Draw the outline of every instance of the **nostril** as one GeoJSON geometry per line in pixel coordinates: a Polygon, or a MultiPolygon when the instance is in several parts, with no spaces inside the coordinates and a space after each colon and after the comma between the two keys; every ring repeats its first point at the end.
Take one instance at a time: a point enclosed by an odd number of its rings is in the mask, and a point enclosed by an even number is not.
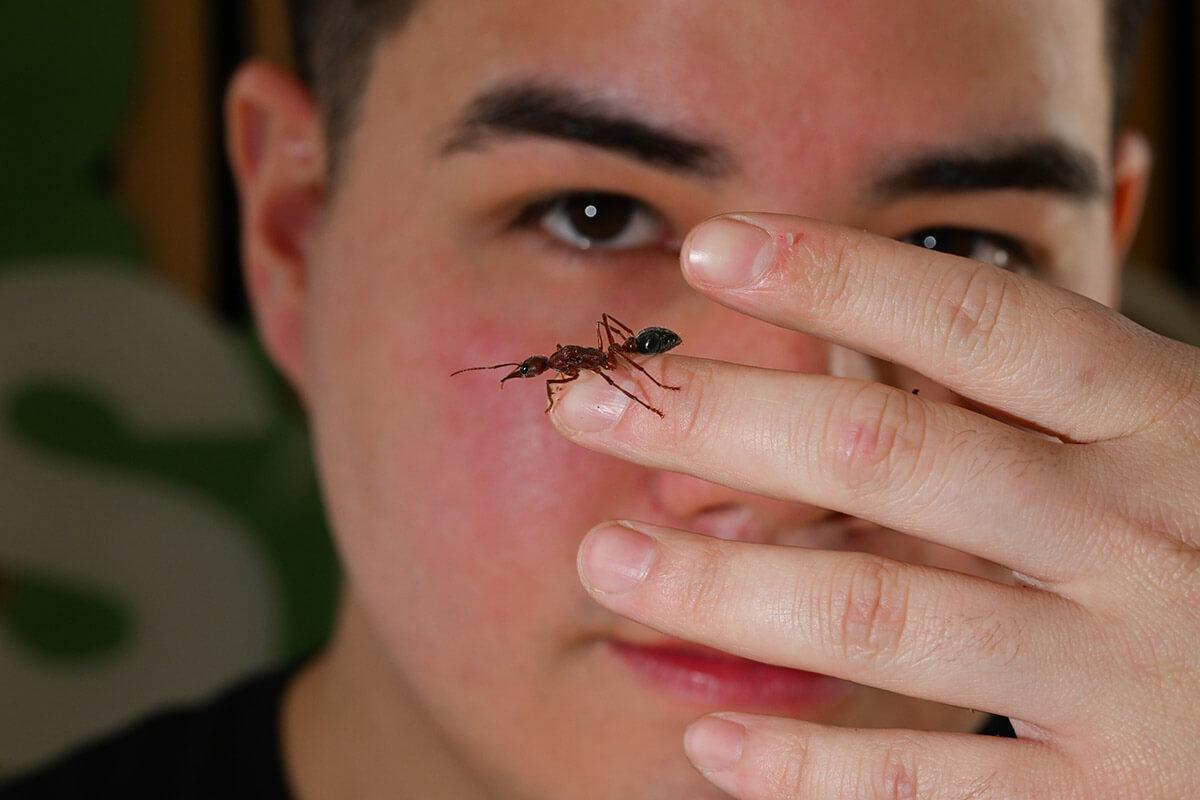
{"type": "Polygon", "coordinates": [[[722,539],[737,541],[750,541],[753,536],[751,527],[752,509],[747,506],[739,504],[724,504],[708,508],[697,514],[688,526],[696,532],[722,539]]]}

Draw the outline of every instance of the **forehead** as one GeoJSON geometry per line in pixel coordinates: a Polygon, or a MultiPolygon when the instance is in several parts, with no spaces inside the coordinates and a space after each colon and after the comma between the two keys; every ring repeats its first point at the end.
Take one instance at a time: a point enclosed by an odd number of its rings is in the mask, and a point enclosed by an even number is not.
{"type": "Polygon", "coordinates": [[[736,153],[753,143],[749,169],[767,176],[790,164],[837,166],[886,155],[887,149],[1055,133],[1099,155],[1107,151],[1110,101],[1102,0],[757,0],[745,3],[722,0],[573,0],[569,4],[532,0],[428,0],[401,34],[381,43],[375,78],[387,84],[386,93],[437,126],[448,124],[479,91],[513,78],[546,80],[596,94],[666,126],[700,132],[736,153]]]}

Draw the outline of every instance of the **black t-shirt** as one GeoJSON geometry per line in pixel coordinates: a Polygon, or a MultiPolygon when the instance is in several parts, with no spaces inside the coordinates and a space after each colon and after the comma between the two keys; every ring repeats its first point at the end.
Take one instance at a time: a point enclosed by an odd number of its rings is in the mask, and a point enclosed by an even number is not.
{"type": "Polygon", "coordinates": [[[283,692],[302,661],[249,678],[208,701],[157,713],[63,756],[29,774],[0,785],[0,800],[55,798],[160,798],[164,800],[209,800],[213,798],[268,800],[287,800],[290,796],[282,763],[280,740],[280,709],[283,692]]]}
{"type": "MultiPolygon", "coordinates": [[[[28,775],[0,786],[0,800],[110,797],[173,800],[241,800],[288,800],[289,794],[280,747],[280,709],[283,691],[303,661],[259,675],[240,683],[207,703],[160,713],[66,755],[28,775]]],[[[992,716],[981,734],[1011,737],[1015,736],[1007,718],[992,716]]]]}

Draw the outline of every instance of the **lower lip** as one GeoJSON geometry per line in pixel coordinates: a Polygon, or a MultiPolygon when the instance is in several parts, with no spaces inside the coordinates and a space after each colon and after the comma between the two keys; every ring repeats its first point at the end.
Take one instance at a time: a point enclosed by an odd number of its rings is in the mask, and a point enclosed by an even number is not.
{"type": "Polygon", "coordinates": [[[619,659],[650,684],[678,698],[708,705],[717,705],[724,709],[806,716],[828,709],[847,697],[855,684],[840,679],[811,672],[775,666],[714,651],[668,646],[641,646],[615,640],[608,640],[609,649],[619,659]]]}

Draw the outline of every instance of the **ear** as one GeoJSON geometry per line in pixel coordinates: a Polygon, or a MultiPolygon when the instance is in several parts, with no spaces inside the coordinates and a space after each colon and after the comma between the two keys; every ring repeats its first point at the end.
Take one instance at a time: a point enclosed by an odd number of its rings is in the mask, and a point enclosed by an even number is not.
{"type": "Polygon", "coordinates": [[[238,69],[226,95],[226,144],[240,200],[241,252],[245,283],[260,337],[270,356],[303,401],[306,395],[303,336],[307,294],[309,258],[325,197],[325,144],[317,106],[308,90],[286,71],[264,62],[250,62],[238,69]]]}
{"type": "MultiPolygon", "coordinates": [[[[1113,250],[1117,264],[1123,264],[1127,256],[1142,215],[1151,172],[1152,160],[1152,150],[1144,136],[1134,131],[1125,131],[1118,138],[1114,152],[1112,210],[1112,232],[1113,250]]],[[[1113,306],[1119,298],[1114,298],[1113,306]]]]}

